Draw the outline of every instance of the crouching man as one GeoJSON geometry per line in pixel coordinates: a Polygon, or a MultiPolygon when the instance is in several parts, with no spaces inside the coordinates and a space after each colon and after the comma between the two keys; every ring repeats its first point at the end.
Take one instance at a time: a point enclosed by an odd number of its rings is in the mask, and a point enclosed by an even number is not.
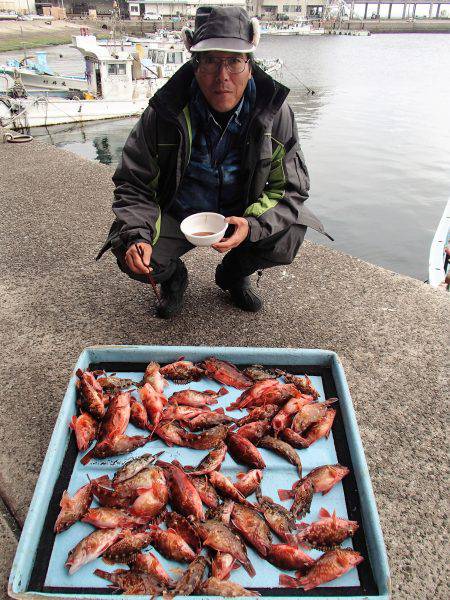
{"type": "Polygon", "coordinates": [[[212,247],[224,256],[216,271],[215,282],[241,310],[255,312],[261,309],[263,303],[251,287],[250,276],[257,271],[292,262],[301,246],[308,226],[324,233],[322,223],[303,205],[308,198],[309,180],[299,143],[293,112],[286,101],[289,89],[274,80],[255,64],[253,54],[259,40],[258,20],[249,18],[245,10],[235,7],[202,7],[197,10],[194,31],[183,30],[184,40],[192,56],[153,97],[125,144],[121,160],[113,177],[115,188],[113,210],[116,218],[98,258],[109,248],[116,256],[120,269],[134,279],[147,283],[149,270],[161,289],[162,302],[157,309],[157,316],[167,319],[180,312],[188,280],[187,270],[180,257],[193,248],[180,231],[179,223],[189,215],[202,211],[218,212],[227,218],[230,234],[212,247]]]}

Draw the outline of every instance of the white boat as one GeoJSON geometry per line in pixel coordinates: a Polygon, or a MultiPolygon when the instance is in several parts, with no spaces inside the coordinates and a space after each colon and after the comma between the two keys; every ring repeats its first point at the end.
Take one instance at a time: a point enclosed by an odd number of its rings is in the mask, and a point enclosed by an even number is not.
{"type": "Polygon", "coordinates": [[[49,67],[47,63],[46,52],[36,52],[37,63],[30,57],[25,56],[21,61],[14,59],[9,59],[6,65],[0,65],[0,73],[9,75],[16,80],[20,81],[28,93],[55,92],[80,92],[89,90],[89,85],[86,77],[67,76],[56,73],[49,67]]]}
{"type": "Polygon", "coordinates": [[[0,104],[0,125],[16,129],[59,124],[125,117],[141,114],[148,104],[149,100],[157,89],[166,81],[145,68],[138,56],[125,51],[99,46],[95,37],[90,35],[74,36],[74,45],[85,57],[87,80],[89,85],[88,90],[81,99],[69,99],[42,95],[37,97],[15,98],[2,96],[0,104]]]}
{"type": "Polygon", "coordinates": [[[278,58],[274,59],[268,58],[266,59],[256,58],[256,62],[258,66],[264,70],[267,74],[272,76],[276,74],[281,71],[284,64],[283,60],[278,58]]]}
{"type": "Polygon", "coordinates": [[[447,203],[440,221],[435,233],[430,249],[429,260],[429,284],[433,287],[446,289],[448,292],[450,288],[450,223],[450,199],[447,203]]]}
{"type": "Polygon", "coordinates": [[[287,36],[298,35],[323,35],[325,32],[324,28],[318,27],[314,27],[312,23],[307,19],[299,20],[296,24],[285,25],[287,24],[277,23],[265,24],[261,26],[261,34],[264,35],[287,36]]]}

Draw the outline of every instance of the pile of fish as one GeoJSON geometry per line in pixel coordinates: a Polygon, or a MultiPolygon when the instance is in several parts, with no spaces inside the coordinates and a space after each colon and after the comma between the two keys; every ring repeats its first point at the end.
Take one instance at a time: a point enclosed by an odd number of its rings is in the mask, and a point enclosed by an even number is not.
{"type": "Polygon", "coordinates": [[[197,365],[182,359],[162,367],[153,362],[148,365],[140,383],[99,372],[77,371],[80,415],[72,419],[78,449],[86,453],[80,462],[127,453],[159,437],[169,447],[174,445],[210,451],[196,466],[188,466],[147,453],[126,463],[110,478],[106,475],[91,480],[71,497],[64,491],[54,529],[57,534],[81,520],[97,528],[77,544],[69,554],[66,564],[70,575],[100,556],[107,562],[128,566],[111,572],[96,569],[95,574],[109,580],[113,589],[128,594],[162,594],[166,598],[193,593],[229,597],[259,595],[229,580],[232,570],[243,567],[252,578],[256,572],[247,555],[247,543],[263,558],[279,569],[295,571],[295,577],[280,573],[279,585],[308,590],[341,576],[364,560],[359,553],[339,545],[356,532],[358,524],[321,509],[318,520],[309,524],[296,521],[309,513],[314,493],[325,494],[349,473],[349,468],[338,464],[318,466],[303,477],[301,460],[296,448],[306,448],[330,432],[336,412],[332,406],[338,399],[317,402],[319,395],[309,379],[255,365],[241,371],[235,365],[212,357],[197,365]],[[293,499],[289,510],[261,492],[265,464],[259,447],[275,452],[295,467],[299,477],[290,490],[278,490],[279,500],[293,499]],[[228,390],[223,386],[219,391],[184,389],[167,398],[164,394],[168,379],[184,385],[205,377],[243,391],[228,410],[246,410],[247,414],[239,418],[230,417],[223,409],[210,409],[228,390]],[[145,551],[150,545],[167,559],[190,564],[176,581],[168,574],[154,554],[145,551]],[[219,470],[228,452],[237,463],[250,467],[233,481],[219,470]],[[127,436],[125,432],[129,422],[147,431],[145,435],[127,436]],[[323,554],[315,561],[301,548],[322,550],[323,554]],[[139,402],[131,393],[138,388],[139,402]],[[255,492],[256,502],[247,500],[255,492]],[[98,506],[91,507],[94,498],[98,506]]]}

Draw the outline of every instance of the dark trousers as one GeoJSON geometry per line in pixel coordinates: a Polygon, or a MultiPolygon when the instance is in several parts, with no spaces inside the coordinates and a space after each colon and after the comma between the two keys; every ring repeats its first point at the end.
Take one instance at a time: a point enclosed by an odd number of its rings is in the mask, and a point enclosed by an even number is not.
{"type": "MultiPolygon", "coordinates": [[[[302,225],[292,225],[284,230],[257,242],[246,241],[224,255],[222,263],[228,275],[233,278],[240,278],[251,275],[257,271],[276,266],[291,264],[295,257],[304,239],[307,227],[302,225]]],[[[194,247],[191,243],[187,241],[180,229],[179,222],[169,215],[163,214],[161,222],[160,236],[154,245],[151,258],[152,274],[156,282],[161,283],[167,281],[174,273],[178,259],[194,247]]],[[[128,267],[124,258],[126,249],[123,245],[112,249],[117,260],[119,268],[130,277],[144,283],[148,283],[148,278],[144,275],[135,274],[128,267]]]]}

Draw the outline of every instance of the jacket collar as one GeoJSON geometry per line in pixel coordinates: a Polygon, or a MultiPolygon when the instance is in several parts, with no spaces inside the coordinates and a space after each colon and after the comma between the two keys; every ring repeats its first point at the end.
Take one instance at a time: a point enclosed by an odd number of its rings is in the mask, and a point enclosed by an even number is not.
{"type": "MultiPolygon", "coordinates": [[[[156,92],[150,101],[150,105],[168,117],[175,118],[182,112],[184,107],[189,103],[191,90],[191,84],[194,77],[194,70],[190,61],[180,68],[169,80],[165,85],[156,92]]],[[[256,88],[256,110],[266,115],[273,115],[278,111],[286,98],[290,90],[285,86],[273,79],[259,67],[255,66],[253,72],[253,77],[256,88]]]]}

